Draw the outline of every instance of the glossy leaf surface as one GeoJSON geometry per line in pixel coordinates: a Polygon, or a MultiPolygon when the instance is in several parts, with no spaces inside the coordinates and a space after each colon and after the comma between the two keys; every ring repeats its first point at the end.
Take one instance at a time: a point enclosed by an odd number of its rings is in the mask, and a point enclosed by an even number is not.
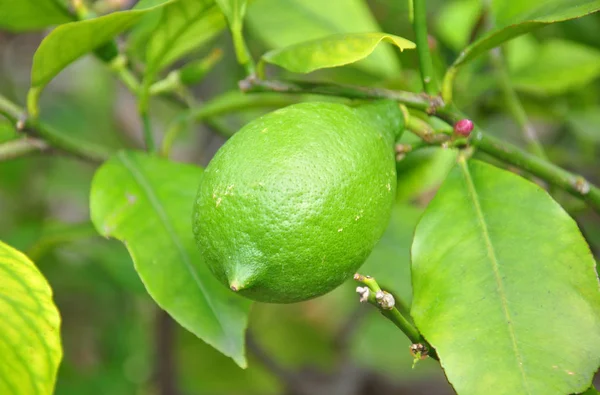
{"type": "Polygon", "coordinates": [[[192,207],[202,169],[194,166],[176,163],[134,152],[121,152],[103,165],[97,172],[92,183],[91,200],[91,215],[93,223],[102,235],[115,237],[124,243],[132,256],[136,269],[149,293],[157,303],[184,327],[226,355],[230,356],[243,368],[246,363],[244,353],[244,335],[250,303],[233,293],[218,282],[204,263],[193,238],[191,220],[192,207]]]}
{"type": "Polygon", "coordinates": [[[514,174],[477,161],[460,160],[430,204],[417,227],[412,248],[413,304],[411,313],[419,329],[437,351],[448,379],[459,394],[558,394],[578,393],[587,389],[600,361],[600,290],[593,257],[576,224],[548,194],[536,185],[514,174]]]}
{"type": "MultiPolygon", "coordinates": [[[[256,0],[249,5],[247,13],[247,22],[251,28],[251,32],[273,49],[281,49],[298,43],[325,37],[329,35],[343,33],[364,33],[382,31],[364,0],[331,0],[327,1],[317,0],[256,0]]],[[[393,77],[399,73],[400,67],[392,48],[383,46],[374,51],[372,56],[355,66],[360,69],[370,74],[387,77],[393,77]]]]}
{"type": "Polygon", "coordinates": [[[393,44],[401,50],[415,48],[415,44],[401,37],[383,33],[358,33],[356,34],[337,34],[310,41],[299,43],[288,47],[268,52],[261,58],[266,62],[274,64],[296,73],[308,73],[319,69],[337,67],[353,63],[363,59],[370,55],[382,41],[393,44]]]}

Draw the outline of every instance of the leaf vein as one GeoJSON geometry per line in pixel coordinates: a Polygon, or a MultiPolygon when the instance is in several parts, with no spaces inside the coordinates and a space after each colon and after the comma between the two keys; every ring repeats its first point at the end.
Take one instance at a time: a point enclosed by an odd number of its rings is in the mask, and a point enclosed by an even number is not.
{"type": "MultiPolygon", "coordinates": [[[[141,173],[123,152],[117,156],[121,162],[133,177],[135,181],[140,187],[157,214],[166,232],[176,248],[185,267],[192,277],[215,318],[223,334],[227,333],[226,329],[221,320],[217,310],[212,301],[207,295],[209,295],[193,267],[191,263],[188,255],[184,247],[177,236],[175,231],[161,202],[154,192],[152,186],[146,181],[145,176],[141,173]]],[[[232,346],[229,336],[224,336],[225,341],[228,343],[228,347],[231,352],[232,346]]]]}
{"type": "Polygon", "coordinates": [[[513,350],[517,361],[517,365],[523,379],[523,384],[527,393],[531,394],[524,368],[522,356],[519,350],[517,341],[507,301],[506,294],[500,273],[499,264],[496,254],[489,232],[480,203],[480,199],[477,192],[469,169],[465,159],[461,158],[458,162],[461,169],[467,185],[467,189],[469,197],[472,201],[479,226],[480,226],[488,257],[489,257],[492,264],[493,271],[496,282],[497,291],[500,298],[504,315],[507,322],[508,331],[510,336],[513,350]]]}

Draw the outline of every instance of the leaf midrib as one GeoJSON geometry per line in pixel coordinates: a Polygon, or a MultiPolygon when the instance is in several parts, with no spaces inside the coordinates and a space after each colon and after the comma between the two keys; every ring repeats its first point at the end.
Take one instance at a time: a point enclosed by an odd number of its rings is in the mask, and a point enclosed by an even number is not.
{"type": "Polygon", "coordinates": [[[500,273],[498,260],[496,254],[483,213],[480,202],[467,162],[464,158],[460,158],[458,164],[462,172],[466,182],[468,195],[472,202],[479,226],[480,226],[487,253],[492,266],[494,277],[496,281],[496,290],[499,296],[501,303],[503,312],[507,323],[507,327],[511,340],[513,351],[516,359],[517,365],[523,379],[523,385],[528,394],[531,394],[524,368],[522,356],[519,350],[513,325],[510,313],[506,294],[500,273]]]}
{"type": "Polygon", "coordinates": [[[125,153],[121,153],[117,155],[121,162],[130,173],[136,182],[142,190],[159,218],[166,232],[176,248],[186,269],[190,274],[194,280],[211,311],[223,334],[223,338],[227,346],[228,351],[232,354],[234,353],[233,345],[228,336],[224,326],[211,299],[207,297],[208,293],[191,264],[189,257],[184,247],[181,243],[174,229],[171,224],[168,216],[162,204],[154,192],[152,186],[146,182],[145,176],[140,172],[130,160],[125,153]]]}

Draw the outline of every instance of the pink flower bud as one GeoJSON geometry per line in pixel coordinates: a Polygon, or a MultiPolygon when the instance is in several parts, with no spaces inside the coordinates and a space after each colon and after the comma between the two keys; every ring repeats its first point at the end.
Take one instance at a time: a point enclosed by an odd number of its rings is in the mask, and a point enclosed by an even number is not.
{"type": "Polygon", "coordinates": [[[454,133],[460,136],[467,137],[470,135],[474,127],[474,125],[472,121],[468,119],[463,119],[455,123],[454,128],[454,133]]]}

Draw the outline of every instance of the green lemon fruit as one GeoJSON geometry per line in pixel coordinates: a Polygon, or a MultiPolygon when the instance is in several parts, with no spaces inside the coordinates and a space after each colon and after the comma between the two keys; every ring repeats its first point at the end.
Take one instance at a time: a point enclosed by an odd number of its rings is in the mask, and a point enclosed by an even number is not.
{"type": "Polygon", "coordinates": [[[393,146],[402,129],[403,117],[396,102],[382,101],[351,107],[342,104],[316,102],[295,104],[275,111],[250,122],[231,138],[216,154],[202,175],[193,215],[193,228],[197,243],[208,265],[217,278],[233,290],[249,298],[263,302],[284,303],[298,302],[327,293],[352,276],[366,259],[386,228],[395,196],[396,172],[393,146]]]}

